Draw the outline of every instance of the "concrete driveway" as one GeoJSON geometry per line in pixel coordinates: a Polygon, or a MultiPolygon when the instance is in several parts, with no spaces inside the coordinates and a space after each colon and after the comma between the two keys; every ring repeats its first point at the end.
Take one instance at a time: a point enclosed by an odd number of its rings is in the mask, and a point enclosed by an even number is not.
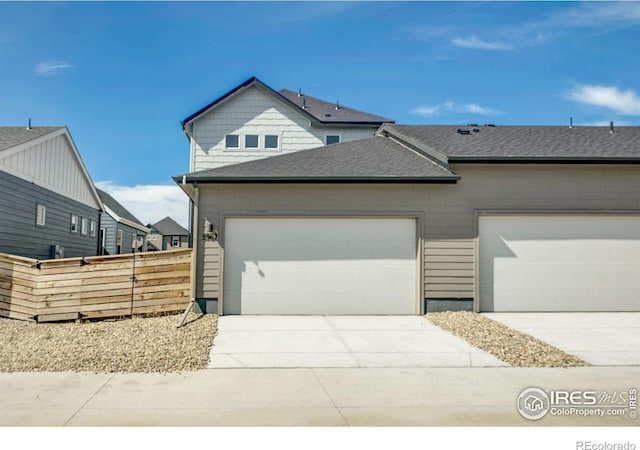
{"type": "Polygon", "coordinates": [[[209,368],[310,368],[355,367],[378,368],[405,367],[421,368],[438,367],[495,367],[509,365],[432,324],[422,316],[244,316],[224,316],[219,318],[218,329],[210,355],[209,368]]]}
{"type": "Polygon", "coordinates": [[[607,313],[594,312],[592,313],[482,313],[487,317],[535,337],[571,354],[579,357],[593,365],[602,366],[640,366],[640,312],[629,312],[607,313]]]}

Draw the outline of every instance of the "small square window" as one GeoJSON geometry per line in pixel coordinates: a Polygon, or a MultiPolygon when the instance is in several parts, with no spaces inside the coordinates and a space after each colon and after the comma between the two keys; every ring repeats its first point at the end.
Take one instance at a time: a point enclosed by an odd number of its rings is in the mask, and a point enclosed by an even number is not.
{"type": "Polygon", "coordinates": [[[265,148],[270,149],[277,149],[278,147],[278,135],[265,135],[265,148]]]}
{"type": "Polygon", "coordinates": [[[171,242],[172,247],[178,247],[180,246],[180,242],[181,240],[179,236],[176,236],[172,237],[172,244],[171,242]]]}
{"type": "Polygon", "coordinates": [[[45,226],[46,220],[46,206],[45,206],[41,204],[37,204],[36,219],[36,225],[39,226],[45,226]]]}
{"type": "Polygon", "coordinates": [[[78,231],[78,216],[72,214],[71,216],[70,231],[73,233],[77,233],[78,231]]]}
{"type": "Polygon", "coordinates": [[[229,134],[225,136],[225,147],[228,148],[238,148],[239,146],[239,136],[234,134],[229,134]]]}
{"type": "Polygon", "coordinates": [[[96,221],[92,220],[91,219],[90,226],[90,235],[91,237],[95,237],[96,235],[97,225],[96,221]]]}
{"type": "Polygon", "coordinates": [[[258,148],[259,146],[259,136],[257,135],[245,135],[245,148],[258,148]]]}
{"type": "Polygon", "coordinates": [[[340,136],[338,135],[326,135],[325,143],[328,145],[335,144],[340,142],[340,136]]]}
{"type": "Polygon", "coordinates": [[[84,218],[82,218],[81,225],[81,234],[83,235],[87,235],[88,233],[88,219],[84,218]]]}

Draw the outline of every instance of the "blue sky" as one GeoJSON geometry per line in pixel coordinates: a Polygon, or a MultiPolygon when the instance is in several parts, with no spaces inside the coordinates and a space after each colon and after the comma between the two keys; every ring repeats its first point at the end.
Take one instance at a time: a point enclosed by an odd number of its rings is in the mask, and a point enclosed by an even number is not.
{"type": "Polygon", "coordinates": [[[186,198],[175,186],[170,177],[188,171],[189,146],[179,121],[253,75],[274,88],[302,89],[310,95],[388,117],[405,124],[440,124],[493,123],[500,125],[567,125],[571,116],[575,125],[640,125],[640,2],[256,2],[44,2],[0,2],[0,125],[25,125],[30,117],[35,125],[67,125],[95,182],[117,198],[144,222],[152,222],[170,214],[186,225],[186,198]]]}

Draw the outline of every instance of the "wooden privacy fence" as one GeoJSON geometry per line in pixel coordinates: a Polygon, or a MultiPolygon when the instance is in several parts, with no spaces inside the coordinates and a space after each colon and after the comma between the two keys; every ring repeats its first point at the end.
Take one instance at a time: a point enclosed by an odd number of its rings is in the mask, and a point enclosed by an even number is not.
{"type": "Polygon", "coordinates": [[[72,258],[40,261],[0,253],[0,317],[5,317],[42,322],[81,319],[118,317],[135,314],[184,311],[191,299],[191,275],[192,249],[180,250],[82,258],[72,258]]]}

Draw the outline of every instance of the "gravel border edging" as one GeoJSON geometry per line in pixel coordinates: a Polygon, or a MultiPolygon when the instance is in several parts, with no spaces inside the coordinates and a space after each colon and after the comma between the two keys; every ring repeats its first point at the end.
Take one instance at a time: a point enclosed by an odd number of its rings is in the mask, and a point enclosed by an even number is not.
{"type": "Polygon", "coordinates": [[[217,316],[190,313],[183,327],[176,328],[181,315],[167,315],[159,317],[137,317],[114,320],[93,321],[86,323],[39,323],[0,318],[0,372],[34,372],[49,371],[53,372],[80,371],[107,373],[153,372],[158,373],[193,371],[207,368],[211,345],[217,332],[217,316]]]}
{"type": "Polygon", "coordinates": [[[529,335],[510,328],[505,325],[474,312],[463,311],[428,313],[425,317],[433,324],[463,339],[472,345],[491,354],[501,360],[515,367],[573,367],[590,366],[590,364],[577,357],[552,346],[529,335]]]}

